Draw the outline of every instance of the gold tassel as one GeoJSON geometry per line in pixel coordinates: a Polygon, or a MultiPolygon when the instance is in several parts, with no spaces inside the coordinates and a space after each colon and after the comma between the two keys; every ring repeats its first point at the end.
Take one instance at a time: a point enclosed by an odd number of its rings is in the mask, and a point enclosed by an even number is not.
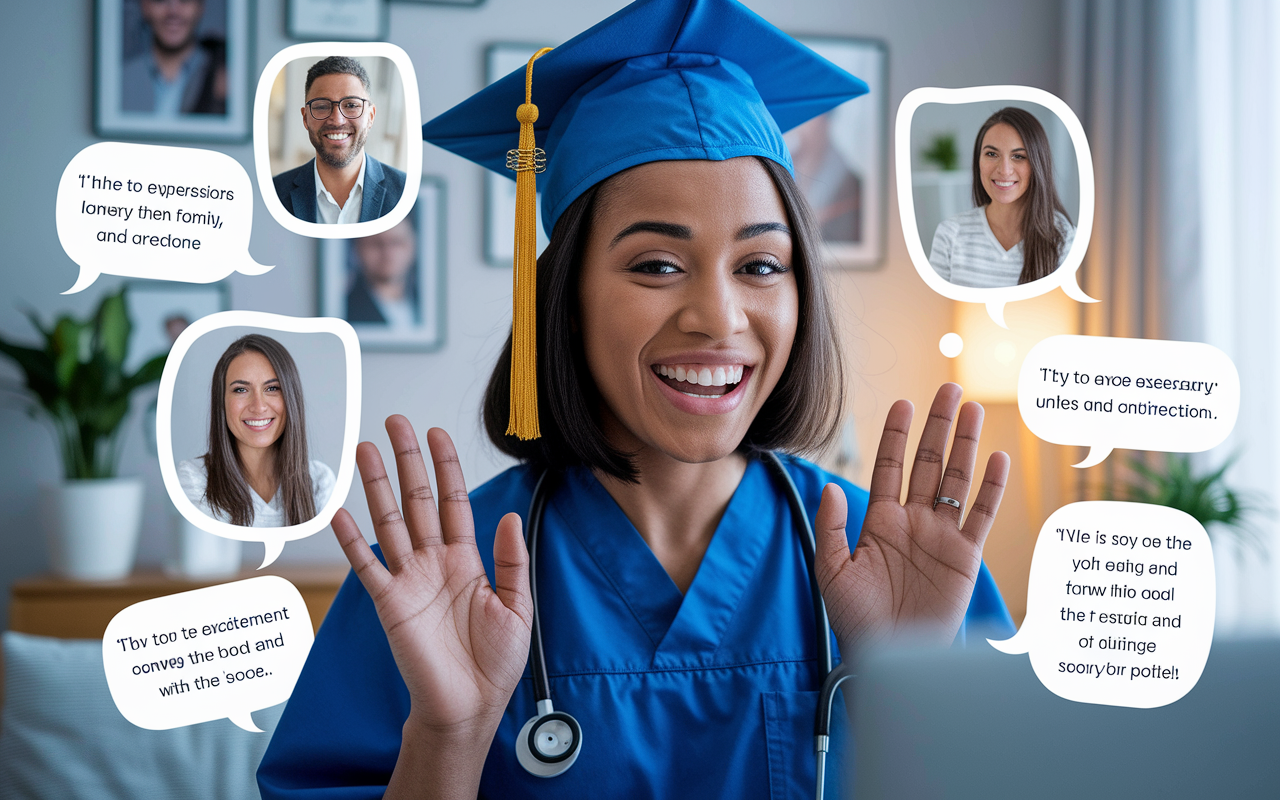
{"type": "Polygon", "coordinates": [[[545,152],[535,146],[534,124],[538,117],[538,108],[531,103],[533,62],[553,48],[542,48],[529,59],[526,70],[526,96],[516,115],[520,125],[518,149],[507,151],[506,167],[517,172],[516,208],[513,268],[513,320],[509,427],[506,433],[525,441],[539,438],[536,344],[536,259],[537,255],[536,174],[545,170],[545,152]]]}

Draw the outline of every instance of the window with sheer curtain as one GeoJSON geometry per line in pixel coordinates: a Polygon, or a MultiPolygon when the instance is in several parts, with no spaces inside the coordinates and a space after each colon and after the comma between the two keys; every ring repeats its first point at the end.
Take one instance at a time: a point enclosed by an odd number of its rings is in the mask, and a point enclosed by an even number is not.
{"type": "MultiPolygon", "coordinates": [[[[1080,308],[1082,333],[1209,342],[1228,353],[1241,376],[1242,402],[1236,429],[1226,443],[1193,459],[1199,470],[1210,469],[1235,456],[1228,483],[1271,511],[1254,514],[1249,522],[1270,551],[1269,559],[1224,529],[1212,530],[1218,581],[1218,632],[1225,633],[1280,629],[1280,544],[1275,513],[1280,509],[1280,423],[1274,409],[1280,363],[1280,246],[1280,5],[1264,0],[1140,0],[1136,2],[1069,0],[1064,4],[1063,97],[1079,114],[1090,138],[1097,184],[1097,208],[1093,238],[1081,275],[1084,289],[1102,302],[1080,308]]],[[[1112,457],[1106,464],[1075,474],[1078,496],[1093,496],[1126,480],[1124,460],[1112,457]]]]}

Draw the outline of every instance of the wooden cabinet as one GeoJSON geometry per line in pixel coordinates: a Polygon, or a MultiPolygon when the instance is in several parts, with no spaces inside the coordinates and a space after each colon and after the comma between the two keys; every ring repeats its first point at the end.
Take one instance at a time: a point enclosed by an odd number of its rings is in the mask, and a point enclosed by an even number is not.
{"type": "Polygon", "coordinates": [[[195,589],[268,574],[284,577],[297,587],[307,606],[314,628],[318,628],[349,569],[342,566],[248,570],[234,576],[207,580],[195,580],[169,577],[158,571],[138,571],[124,580],[100,582],[73,581],[52,576],[38,576],[17,581],[12,588],[9,629],[17,632],[64,638],[101,638],[110,620],[124,608],[141,601],[195,589]]]}

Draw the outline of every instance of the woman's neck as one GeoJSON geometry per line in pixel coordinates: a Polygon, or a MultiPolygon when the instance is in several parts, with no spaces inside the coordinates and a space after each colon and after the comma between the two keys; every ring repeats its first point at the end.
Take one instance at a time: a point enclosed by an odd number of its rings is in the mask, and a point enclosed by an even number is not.
{"type": "Polygon", "coordinates": [[[263,448],[245,447],[237,441],[237,449],[241,465],[247,481],[252,489],[264,500],[269,503],[276,493],[278,486],[277,459],[277,446],[263,448]]]}
{"type": "Polygon", "coordinates": [[[1023,216],[1025,204],[1021,201],[1011,204],[991,202],[985,206],[985,212],[989,227],[1005,250],[1009,250],[1020,242],[1023,238],[1023,216]]]}
{"type": "Polygon", "coordinates": [[[597,477],[633,524],[681,592],[687,592],[716,529],[745,471],[747,459],[736,453],[712,462],[691,464],[678,461],[663,453],[647,448],[632,458],[639,471],[639,483],[629,483],[598,472],[597,477]]]}

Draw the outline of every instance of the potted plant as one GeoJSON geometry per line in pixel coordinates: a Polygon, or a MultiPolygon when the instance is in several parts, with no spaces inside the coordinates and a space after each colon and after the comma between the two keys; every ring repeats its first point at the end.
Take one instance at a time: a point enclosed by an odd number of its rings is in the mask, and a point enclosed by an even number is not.
{"type": "Polygon", "coordinates": [[[53,425],[61,453],[65,479],[60,485],[41,487],[41,507],[49,537],[51,561],[54,571],[67,577],[90,580],[106,580],[124,577],[132,569],[141,523],[144,484],[140,478],[118,478],[120,433],[134,392],[159,380],[168,354],[156,355],[131,374],[124,372],[131,329],[122,290],[104,298],[91,318],[82,321],[64,314],[46,329],[33,311],[26,314],[44,340],[42,348],[24,347],[0,337],[0,352],[10,357],[26,375],[26,394],[33,400],[32,413],[47,418],[53,425]]]}
{"type": "Polygon", "coordinates": [[[945,133],[935,135],[930,142],[929,147],[921,152],[921,159],[926,163],[934,166],[943,171],[954,171],[959,169],[959,153],[956,143],[955,134],[945,133]]]}
{"type": "Polygon", "coordinates": [[[1237,459],[1234,455],[1214,471],[1200,475],[1193,471],[1190,456],[1186,454],[1170,454],[1164,459],[1164,469],[1155,469],[1139,459],[1130,460],[1130,465],[1138,479],[1121,487],[1124,500],[1162,505],[1182,510],[1202,524],[1212,539],[1225,535],[1252,549],[1265,559],[1267,550],[1263,537],[1248,521],[1248,516],[1265,510],[1254,496],[1233,489],[1227,485],[1224,476],[1237,459]]]}

